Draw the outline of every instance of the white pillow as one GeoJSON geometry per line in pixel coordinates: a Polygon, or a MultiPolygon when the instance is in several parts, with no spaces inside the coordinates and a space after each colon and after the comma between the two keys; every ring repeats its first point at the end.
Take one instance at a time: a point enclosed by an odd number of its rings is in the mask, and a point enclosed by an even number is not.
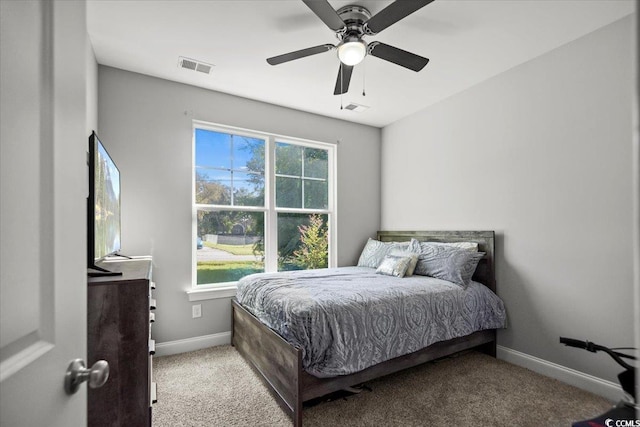
{"type": "Polygon", "coordinates": [[[390,255],[386,255],[377,269],[376,272],[378,274],[393,276],[401,278],[404,277],[411,261],[411,257],[398,256],[390,255]]]}
{"type": "Polygon", "coordinates": [[[416,265],[418,261],[419,255],[418,253],[407,250],[397,249],[392,249],[388,255],[394,256],[411,258],[409,264],[405,273],[405,276],[412,276],[414,272],[416,265]]]}

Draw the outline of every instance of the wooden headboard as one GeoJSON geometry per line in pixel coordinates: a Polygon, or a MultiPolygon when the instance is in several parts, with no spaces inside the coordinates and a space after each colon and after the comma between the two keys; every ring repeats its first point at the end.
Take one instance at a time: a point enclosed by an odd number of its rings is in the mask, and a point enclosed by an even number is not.
{"type": "Polygon", "coordinates": [[[420,241],[445,242],[474,242],[478,243],[478,251],[486,253],[485,257],[481,260],[473,276],[473,280],[482,283],[496,293],[495,272],[495,235],[494,231],[378,231],[377,235],[377,239],[381,241],[408,241],[414,238],[420,241]]]}

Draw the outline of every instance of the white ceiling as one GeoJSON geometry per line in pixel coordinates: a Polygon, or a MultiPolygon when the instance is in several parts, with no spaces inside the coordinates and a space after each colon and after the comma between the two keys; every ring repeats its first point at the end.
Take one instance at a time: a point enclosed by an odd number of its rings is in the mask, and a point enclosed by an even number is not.
{"type": "MultiPolygon", "coordinates": [[[[144,74],[345,120],[382,127],[634,12],[634,0],[437,0],[366,41],[377,40],[429,58],[431,62],[420,72],[416,73],[374,57],[368,57],[354,71],[349,92],[343,98],[344,105],[353,102],[369,106],[368,110],[359,113],[340,109],[341,99],[333,94],[339,64],[335,50],[275,66],[267,65],[265,58],[312,46],[336,42],[335,34],[299,0],[252,0],[168,1],[90,0],[88,4],[88,30],[98,63],[144,74]],[[208,75],[178,68],[178,56],[191,58],[215,65],[212,74],[208,75]],[[366,96],[362,96],[363,79],[366,83],[366,96]]],[[[335,9],[351,3],[365,6],[375,15],[391,1],[353,0],[330,0],[335,9]]]]}

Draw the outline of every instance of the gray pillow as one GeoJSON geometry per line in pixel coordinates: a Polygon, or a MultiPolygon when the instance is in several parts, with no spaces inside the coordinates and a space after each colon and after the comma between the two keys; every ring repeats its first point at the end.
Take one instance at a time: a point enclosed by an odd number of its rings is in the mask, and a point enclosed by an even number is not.
{"type": "Polygon", "coordinates": [[[360,256],[357,266],[362,267],[378,268],[384,258],[391,250],[396,249],[406,250],[409,246],[409,242],[383,242],[369,238],[360,256]]]}
{"type": "Polygon", "coordinates": [[[421,242],[413,238],[408,249],[414,252],[421,252],[421,245],[427,246],[432,245],[440,245],[459,248],[462,249],[466,249],[477,252],[478,250],[478,243],[474,242],[421,242]]]}
{"type": "Polygon", "coordinates": [[[470,281],[480,260],[484,257],[485,252],[475,252],[471,250],[436,244],[431,245],[421,242],[421,252],[415,269],[414,274],[434,277],[454,283],[465,287],[470,281]]]}
{"type": "Polygon", "coordinates": [[[404,256],[386,255],[383,260],[375,272],[379,274],[394,276],[400,278],[404,277],[411,261],[411,257],[404,256]]]}

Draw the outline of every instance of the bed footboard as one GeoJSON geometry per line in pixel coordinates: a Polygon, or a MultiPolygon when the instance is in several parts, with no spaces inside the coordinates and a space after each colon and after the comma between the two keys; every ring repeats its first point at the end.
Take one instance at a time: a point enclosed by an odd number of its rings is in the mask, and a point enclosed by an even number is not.
{"type": "Polygon", "coordinates": [[[302,423],[302,397],[300,380],[302,371],[302,350],[294,347],[262,323],[233,299],[232,304],[232,343],[240,354],[247,360],[267,386],[283,409],[291,416],[295,427],[300,427],[302,423]]]}

